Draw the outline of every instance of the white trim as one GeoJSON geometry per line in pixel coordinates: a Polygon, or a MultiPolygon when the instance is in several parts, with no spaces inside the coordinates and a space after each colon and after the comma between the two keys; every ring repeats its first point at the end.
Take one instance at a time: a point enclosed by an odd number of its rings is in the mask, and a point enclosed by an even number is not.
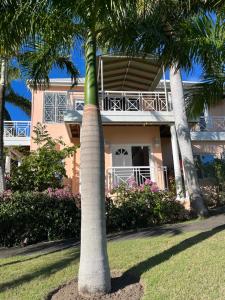
{"type": "MultiPolygon", "coordinates": [[[[110,123],[119,124],[143,124],[148,125],[165,124],[174,123],[174,115],[173,111],[167,111],[163,112],[157,111],[101,111],[101,116],[103,125],[104,124],[112,124],[110,123]]],[[[83,111],[66,110],[64,114],[64,122],[75,123],[79,124],[83,121],[82,120],[83,111]]]]}
{"type": "Polygon", "coordinates": [[[200,132],[190,132],[192,142],[193,141],[225,141],[225,132],[204,132],[198,131],[200,132]]]}

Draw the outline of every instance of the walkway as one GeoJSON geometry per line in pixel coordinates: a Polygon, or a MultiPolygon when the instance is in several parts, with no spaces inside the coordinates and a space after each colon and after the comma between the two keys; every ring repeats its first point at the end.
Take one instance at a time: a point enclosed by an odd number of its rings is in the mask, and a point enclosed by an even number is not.
{"type": "MultiPolygon", "coordinates": [[[[108,241],[118,241],[130,239],[144,238],[169,234],[170,235],[175,235],[180,234],[184,232],[199,231],[203,232],[205,231],[212,230],[221,225],[225,225],[225,213],[220,213],[220,214],[212,216],[207,219],[198,221],[200,220],[182,223],[158,226],[143,230],[137,231],[130,231],[108,235],[108,241]]],[[[0,258],[5,258],[14,256],[19,255],[28,255],[50,253],[58,251],[79,245],[79,242],[75,242],[75,241],[71,239],[69,240],[64,240],[47,242],[43,242],[32,245],[26,247],[0,248],[0,258]]]]}

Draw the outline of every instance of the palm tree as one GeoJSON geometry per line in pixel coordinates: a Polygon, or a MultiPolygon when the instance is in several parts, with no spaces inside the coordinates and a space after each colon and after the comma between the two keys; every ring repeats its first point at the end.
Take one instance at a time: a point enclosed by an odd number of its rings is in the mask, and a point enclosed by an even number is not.
{"type": "MultiPolygon", "coordinates": [[[[40,17],[38,12],[44,3],[43,1],[36,2],[35,0],[28,2],[24,0],[15,3],[14,1],[6,0],[1,4],[0,13],[0,59],[1,65],[0,88],[0,193],[4,191],[5,186],[4,173],[4,142],[3,138],[4,130],[4,116],[8,119],[11,117],[5,108],[5,101],[12,103],[21,108],[27,113],[30,114],[30,101],[16,94],[11,87],[9,79],[18,74],[18,70],[10,64],[11,60],[16,59],[21,67],[27,71],[32,69],[33,65],[30,65],[30,50],[34,46],[36,51],[35,54],[36,57],[43,56],[43,54],[36,45],[36,36],[41,28],[40,17]]],[[[32,74],[36,84],[41,82],[47,85],[48,81],[48,74],[52,66],[55,64],[62,68],[66,67],[72,78],[76,77],[78,73],[75,67],[68,57],[62,57],[59,50],[54,48],[54,53],[45,53],[45,60],[35,61],[38,70],[36,74],[32,74]]],[[[47,43],[43,42],[42,45],[45,47],[47,43]]]]}
{"type": "MultiPolygon", "coordinates": [[[[44,17],[45,25],[41,33],[41,39],[44,39],[49,47],[47,52],[52,52],[52,48],[67,49],[69,51],[74,48],[74,40],[80,39],[84,45],[84,53],[86,66],[85,83],[85,103],[83,115],[80,139],[81,143],[81,165],[80,169],[81,191],[81,209],[82,213],[81,222],[81,248],[80,263],[78,281],[79,293],[87,295],[100,294],[104,294],[110,291],[111,282],[106,243],[105,204],[105,180],[104,157],[104,141],[99,107],[98,92],[98,87],[96,73],[96,53],[98,45],[102,45],[103,35],[110,32],[112,36],[118,20],[122,19],[126,8],[126,2],[117,0],[109,1],[107,0],[81,1],[58,1],[56,0],[51,3],[52,7],[47,6],[47,16],[44,17]],[[44,29],[50,27],[51,31],[50,40],[49,39],[49,32],[44,29]]],[[[37,64],[32,64],[30,75],[36,74],[37,64]]],[[[31,53],[31,58],[35,54],[31,53]]],[[[44,55],[41,60],[45,59],[44,55]]]]}
{"type": "MultiPolygon", "coordinates": [[[[210,9],[217,8],[217,2],[213,3],[209,1],[185,1],[179,0],[175,1],[139,1],[136,16],[134,13],[131,20],[125,19],[129,21],[126,29],[131,33],[124,43],[124,36],[119,34],[119,29],[117,39],[111,43],[117,45],[116,50],[125,51],[132,55],[140,52],[145,54],[152,53],[159,56],[159,59],[164,66],[170,68],[170,76],[172,99],[176,130],[186,178],[186,182],[193,210],[200,216],[207,216],[208,212],[205,206],[201,195],[194,163],[193,155],[185,107],[185,102],[180,70],[182,67],[189,71],[192,67],[193,61],[200,62],[204,62],[204,66],[210,66],[210,60],[216,57],[211,53],[206,57],[205,52],[212,47],[221,53],[221,49],[217,47],[215,38],[213,36],[209,41],[209,37],[206,33],[207,29],[204,31],[199,30],[197,37],[194,28],[194,23],[196,26],[196,20],[200,20],[205,17],[210,9]]],[[[217,90],[217,94],[221,96],[222,89],[220,84],[220,90],[218,93],[218,86],[210,93],[214,96],[216,95],[212,92],[217,90]]],[[[123,23],[121,26],[125,27],[123,23]]]]}
{"type": "MultiPolygon", "coordinates": [[[[83,41],[84,47],[86,67],[85,82],[85,105],[83,115],[80,142],[81,140],[81,166],[80,170],[81,186],[81,209],[82,213],[81,224],[81,249],[79,273],[79,292],[86,295],[99,294],[103,294],[109,292],[111,288],[111,280],[108,259],[106,243],[105,204],[105,179],[104,156],[104,141],[99,107],[98,98],[98,88],[96,72],[96,60],[97,42],[102,33],[106,28],[106,22],[110,23],[111,18],[110,13],[112,7],[110,1],[96,1],[73,1],[75,2],[67,1],[63,2],[59,1],[53,1],[51,9],[47,4],[47,15],[43,13],[45,22],[41,32],[39,30],[39,41],[38,46],[41,50],[37,52],[33,49],[25,55],[27,64],[20,60],[25,70],[28,70],[30,77],[35,79],[41,75],[43,70],[38,69],[40,61],[46,61],[46,54],[55,53],[55,50],[60,49],[69,53],[74,46],[74,40],[79,39],[83,41]],[[51,27],[51,34],[49,39],[49,33],[45,28],[51,27]]],[[[44,68],[45,75],[50,62],[48,60],[44,68]]],[[[43,83],[40,79],[37,83],[43,83]]],[[[45,8],[43,5],[43,12],[45,8]]]]}

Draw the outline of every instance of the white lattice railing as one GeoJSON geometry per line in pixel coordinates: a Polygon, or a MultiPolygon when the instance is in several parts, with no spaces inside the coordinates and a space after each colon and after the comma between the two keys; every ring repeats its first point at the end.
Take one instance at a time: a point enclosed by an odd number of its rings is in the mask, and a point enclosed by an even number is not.
{"type": "MultiPolygon", "coordinates": [[[[167,100],[171,98],[169,93],[161,92],[151,92],[123,91],[104,91],[103,93],[99,91],[99,99],[100,107],[102,111],[171,111],[171,103],[167,100]]],[[[79,92],[69,92],[68,94],[69,104],[69,108],[75,110],[83,110],[84,102],[84,97],[83,93],[79,92]]]]}
{"type": "Polygon", "coordinates": [[[194,125],[191,129],[191,131],[197,132],[201,131],[216,132],[224,132],[225,130],[225,117],[223,116],[215,116],[211,117],[200,117],[200,119],[198,123],[194,125]]]}
{"type": "Polygon", "coordinates": [[[161,189],[167,189],[168,187],[167,167],[162,167],[157,169],[157,170],[151,167],[145,166],[138,166],[134,167],[112,167],[107,169],[106,175],[107,187],[108,191],[111,191],[113,187],[123,184],[129,185],[129,181],[133,178],[138,185],[139,185],[144,183],[146,179],[150,179],[154,182],[156,182],[161,189]]]}
{"type": "Polygon", "coordinates": [[[23,138],[30,137],[30,128],[31,122],[29,121],[4,121],[4,137],[7,138],[19,137],[23,138]]]}

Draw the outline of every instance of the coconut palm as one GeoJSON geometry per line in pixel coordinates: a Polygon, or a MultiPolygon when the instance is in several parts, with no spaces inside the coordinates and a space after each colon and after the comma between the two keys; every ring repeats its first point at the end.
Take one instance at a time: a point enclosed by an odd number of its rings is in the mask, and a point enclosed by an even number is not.
{"type": "MultiPolygon", "coordinates": [[[[139,1],[136,15],[134,14],[131,21],[128,20],[127,30],[131,33],[126,36],[126,41],[124,44],[124,36],[118,35],[117,39],[110,44],[117,44],[117,50],[128,52],[129,54],[146,53],[144,54],[153,53],[159,56],[159,59],[164,66],[170,68],[170,78],[173,108],[176,128],[186,179],[186,183],[190,197],[192,207],[199,216],[207,216],[207,210],[205,206],[201,195],[194,163],[190,136],[185,107],[185,101],[180,69],[192,70],[193,62],[199,62],[208,68],[215,57],[214,50],[216,49],[221,55],[222,47],[218,47],[217,43],[222,37],[222,33],[216,40],[214,36],[208,37],[207,30],[210,24],[214,29],[213,19],[208,18],[209,21],[208,26],[204,31],[199,29],[196,37],[196,24],[206,17],[209,11],[218,7],[217,1],[192,1],[173,0],[169,1],[139,1]],[[210,48],[214,51],[209,51],[207,57],[206,53],[210,48]]],[[[222,89],[221,84],[210,91],[212,97],[215,97],[215,90],[221,97],[222,89]],[[218,87],[220,88],[218,93],[218,87]]],[[[221,66],[221,59],[219,63],[221,66]]]]}
{"type": "MultiPolygon", "coordinates": [[[[40,18],[39,12],[41,11],[42,4],[42,0],[38,1],[31,1],[21,0],[19,3],[11,0],[5,0],[1,2],[0,13],[0,58],[1,66],[0,89],[0,192],[3,192],[5,187],[4,178],[4,143],[3,139],[4,127],[4,117],[9,118],[11,117],[5,108],[5,101],[12,103],[21,108],[26,112],[30,114],[30,101],[16,94],[9,83],[12,76],[18,75],[18,70],[11,65],[11,60],[17,59],[21,67],[27,66],[26,67],[28,71],[32,66],[29,67],[30,59],[30,50],[35,46],[36,53],[36,57],[42,54],[36,46],[36,36],[41,27],[39,22],[40,18]]],[[[48,78],[49,68],[55,64],[62,68],[66,67],[72,78],[77,77],[77,71],[73,64],[68,57],[61,57],[59,50],[54,48],[54,55],[50,55],[53,53],[47,53],[45,60],[36,62],[39,71],[43,71],[32,75],[36,83],[42,81],[47,84],[48,78]]],[[[41,44],[45,45],[45,41],[41,44]]]]}

